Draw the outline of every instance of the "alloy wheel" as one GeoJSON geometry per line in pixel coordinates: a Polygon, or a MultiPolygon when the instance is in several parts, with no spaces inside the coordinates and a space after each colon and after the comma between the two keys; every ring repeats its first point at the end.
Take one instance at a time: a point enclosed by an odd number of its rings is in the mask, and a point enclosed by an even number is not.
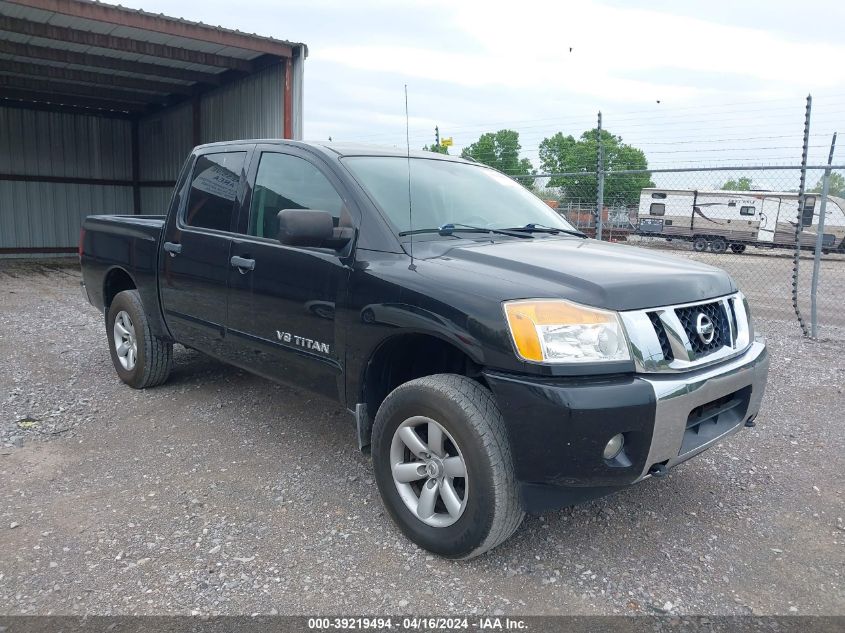
{"type": "Polygon", "coordinates": [[[132,371],[135,367],[137,356],[137,342],[134,325],[128,312],[121,310],[116,316],[114,321],[113,332],[114,345],[118,359],[122,367],[128,371],[132,371]]]}
{"type": "Polygon", "coordinates": [[[434,420],[424,416],[414,416],[401,423],[393,435],[390,452],[391,471],[395,486],[407,508],[425,524],[434,527],[446,527],[455,523],[465,511],[469,493],[466,462],[455,440],[444,427],[434,420]]]}

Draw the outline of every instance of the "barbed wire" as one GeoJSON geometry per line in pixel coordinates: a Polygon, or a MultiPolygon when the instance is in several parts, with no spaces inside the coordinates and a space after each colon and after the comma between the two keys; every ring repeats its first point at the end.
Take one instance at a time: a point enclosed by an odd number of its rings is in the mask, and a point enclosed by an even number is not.
{"type": "MultiPolygon", "coordinates": [[[[618,123],[643,120],[643,115],[652,115],[650,120],[663,122],[678,119],[689,120],[690,116],[679,112],[693,111],[701,117],[707,117],[712,114],[733,114],[737,113],[754,114],[762,112],[769,113],[783,112],[785,116],[791,116],[797,111],[794,106],[728,109],[724,108],[740,105],[761,105],[759,100],[742,101],[720,104],[703,104],[677,107],[655,106],[648,109],[615,111],[611,108],[605,109],[605,115],[618,123]],[[658,113],[657,109],[664,109],[668,111],[658,113]]],[[[523,130],[535,128],[545,128],[576,121],[594,122],[592,113],[583,113],[578,115],[490,121],[450,126],[444,125],[451,133],[490,128],[505,129],[519,128],[523,130]],[[528,124],[543,123],[538,126],[528,124]]],[[[412,126],[410,130],[412,135],[426,133],[430,130],[422,126],[412,126]]],[[[794,98],[786,97],[777,99],[768,99],[768,103],[790,101],[794,103],[794,98]]],[[[357,135],[359,139],[379,137],[380,134],[357,135]]],[[[826,95],[827,99],[845,96],[845,92],[826,95]]],[[[825,112],[823,103],[816,112],[816,116],[825,112]]]]}

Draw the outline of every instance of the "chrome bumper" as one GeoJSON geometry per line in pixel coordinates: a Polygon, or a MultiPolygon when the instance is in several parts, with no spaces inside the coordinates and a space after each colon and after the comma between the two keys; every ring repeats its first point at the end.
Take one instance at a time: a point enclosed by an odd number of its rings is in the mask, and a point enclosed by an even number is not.
{"type": "Polygon", "coordinates": [[[653,387],[656,401],[655,422],[651,445],[644,469],[637,481],[647,478],[652,465],[662,464],[670,468],[700,453],[743,427],[745,421],[759,412],[768,374],[769,358],[764,339],[758,337],[745,353],[721,364],[682,374],[652,374],[639,377],[653,387]],[[751,388],[746,409],[734,425],[722,430],[718,435],[682,453],[688,418],[692,410],[747,388],[751,388]]]}

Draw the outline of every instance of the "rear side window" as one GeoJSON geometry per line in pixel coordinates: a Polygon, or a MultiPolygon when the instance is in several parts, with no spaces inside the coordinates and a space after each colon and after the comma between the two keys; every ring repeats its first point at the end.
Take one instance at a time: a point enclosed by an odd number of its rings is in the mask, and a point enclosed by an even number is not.
{"type": "Polygon", "coordinates": [[[742,206],[740,209],[740,215],[747,216],[754,216],[755,214],[755,208],[752,206],[742,206]]]}
{"type": "Polygon", "coordinates": [[[198,157],[191,178],[191,187],[183,221],[189,226],[224,231],[231,231],[236,199],[246,154],[245,152],[225,152],[227,153],[206,154],[198,157]]]}
{"type": "Polygon", "coordinates": [[[661,216],[665,215],[665,203],[651,203],[649,211],[650,216],[651,215],[661,216]]]}
{"type": "Polygon", "coordinates": [[[250,212],[249,234],[254,236],[275,239],[278,235],[278,212],[288,209],[328,211],[333,217],[334,226],[339,226],[343,204],[342,199],[328,179],[309,161],[292,155],[266,152],[261,156],[251,203],[250,212]]]}
{"type": "Polygon", "coordinates": [[[667,196],[666,193],[656,192],[651,194],[651,198],[656,199],[666,199],[667,196]]]}

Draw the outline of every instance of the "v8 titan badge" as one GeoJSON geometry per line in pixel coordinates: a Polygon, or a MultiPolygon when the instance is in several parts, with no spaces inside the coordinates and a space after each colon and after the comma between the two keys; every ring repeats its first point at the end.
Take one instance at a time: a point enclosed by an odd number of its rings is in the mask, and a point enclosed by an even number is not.
{"type": "Polygon", "coordinates": [[[295,345],[309,350],[316,351],[326,354],[330,354],[330,344],[322,342],[278,330],[277,329],[276,334],[277,339],[281,342],[295,345]]]}

